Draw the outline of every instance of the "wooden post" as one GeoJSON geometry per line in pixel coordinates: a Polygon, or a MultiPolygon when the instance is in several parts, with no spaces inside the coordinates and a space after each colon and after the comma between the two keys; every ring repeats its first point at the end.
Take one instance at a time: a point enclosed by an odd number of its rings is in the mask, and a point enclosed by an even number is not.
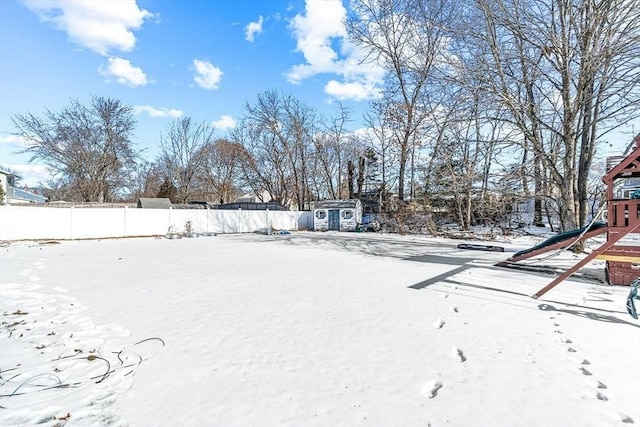
{"type": "Polygon", "coordinates": [[[640,223],[636,223],[636,224],[620,230],[616,236],[611,238],[600,247],[557,278],[533,295],[530,298],[537,299],[566,279],[582,267],[615,244],[619,240],[628,234],[633,232],[640,227],[640,223]]]}

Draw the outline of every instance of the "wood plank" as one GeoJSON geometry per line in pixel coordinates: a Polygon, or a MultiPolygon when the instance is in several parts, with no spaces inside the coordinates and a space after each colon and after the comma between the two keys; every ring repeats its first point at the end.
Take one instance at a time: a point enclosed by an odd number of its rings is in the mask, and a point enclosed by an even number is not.
{"type": "Polygon", "coordinates": [[[627,262],[631,263],[640,264],[640,256],[632,256],[604,254],[602,254],[595,257],[597,258],[595,259],[602,260],[620,262],[627,262]]]}
{"type": "Polygon", "coordinates": [[[640,228],[640,223],[639,223],[620,230],[616,236],[612,237],[600,247],[584,258],[575,265],[569,269],[563,274],[554,280],[546,286],[530,297],[534,299],[537,299],[569,277],[579,269],[601,254],[605,252],[615,245],[615,243],[628,234],[633,232],[640,228]]]}

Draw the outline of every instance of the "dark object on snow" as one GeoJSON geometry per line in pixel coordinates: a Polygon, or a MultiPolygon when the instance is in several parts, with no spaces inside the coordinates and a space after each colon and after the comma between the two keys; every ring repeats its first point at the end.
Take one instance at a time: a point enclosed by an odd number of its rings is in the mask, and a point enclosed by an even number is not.
{"type": "Polygon", "coordinates": [[[456,246],[460,249],[477,250],[485,251],[498,252],[504,252],[504,248],[499,246],[486,245],[474,244],[459,244],[456,246]]]}
{"type": "Polygon", "coordinates": [[[640,285],[640,278],[636,278],[631,284],[631,288],[628,296],[626,305],[628,313],[635,319],[638,319],[637,309],[636,309],[634,299],[640,299],[639,291],[640,285]]]}

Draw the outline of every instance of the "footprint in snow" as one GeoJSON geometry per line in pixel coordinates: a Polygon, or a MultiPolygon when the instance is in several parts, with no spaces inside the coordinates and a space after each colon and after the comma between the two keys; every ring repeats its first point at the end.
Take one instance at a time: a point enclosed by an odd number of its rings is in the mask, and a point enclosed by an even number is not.
{"type": "Polygon", "coordinates": [[[462,350],[456,347],[453,347],[452,350],[454,357],[461,362],[465,362],[467,359],[462,350]]]}
{"type": "Polygon", "coordinates": [[[428,382],[423,386],[422,393],[423,395],[429,398],[433,398],[436,397],[438,392],[443,386],[442,382],[433,380],[428,382]]]}
{"type": "Polygon", "coordinates": [[[630,417],[627,415],[623,413],[614,413],[614,418],[622,422],[623,423],[633,424],[634,422],[634,420],[630,417]]]}
{"type": "Polygon", "coordinates": [[[458,308],[454,306],[451,306],[450,309],[450,311],[454,313],[458,313],[458,308]]]}
{"type": "Polygon", "coordinates": [[[438,318],[432,325],[434,329],[440,329],[445,325],[445,321],[441,318],[438,318]]]}
{"type": "Polygon", "coordinates": [[[605,401],[604,402],[608,401],[608,397],[602,393],[598,392],[596,394],[596,398],[601,401],[605,401]]]}
{"type": "Polygon", "coordinates": [[[448,297],[449,295],[448,294],[444,294],[440,297],[443,299],[449,298],[448,297]]]}
{"type": "Polygon", "coordinates": [[[582,367],[578,369],[582,372],[582,374],[586,376],[590,376],[593,374],[585,368],[583,367],[582,367]]]}

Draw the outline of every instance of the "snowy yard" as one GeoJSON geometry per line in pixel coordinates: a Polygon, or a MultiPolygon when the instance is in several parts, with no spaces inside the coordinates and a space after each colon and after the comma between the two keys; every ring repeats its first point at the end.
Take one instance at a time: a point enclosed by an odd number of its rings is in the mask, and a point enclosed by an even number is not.
{"type": "MultiPolygon", "coordinates": [[[[175,240],[149,238],[93,241],[21,242],[0,248],[0,372],[0,425],[102,426],[608,426],[640,424],[640,323],[624,310],[628,287],[611,287],[594,280],[573,279],[564,282],[537,301],[528,297],[555,277],[548,273],[501,268],[492,265],[533,244],[531,240],[489,243],[506,247],[506,253],[460,250],[454,240],[376,234],[299,232],[288,235],[243,234],[175,240]]],[[[566,252],[541,264],[560,267],[575,264],[575,255],[566,252]]],[[[591,276],[602,276],[595,262],[582,271],[591,276]]]]}

